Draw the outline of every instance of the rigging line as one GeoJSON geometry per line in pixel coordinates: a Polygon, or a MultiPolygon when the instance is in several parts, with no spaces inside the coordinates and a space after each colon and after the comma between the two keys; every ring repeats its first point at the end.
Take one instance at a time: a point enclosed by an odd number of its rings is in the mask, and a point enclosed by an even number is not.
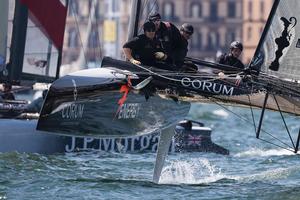
{"type": "MultiPolygon", "coordinates": [[[[149,72],[151,73],[148,75],[155,75],[161,78],[172,81],[177,82],[182,82],[182,79],[179,79],[171,78],[161,74],[162,73],[157,72],[153,72],[153,71],[147,68],[140,65],[133,64],[149,72]]],[[[234,83],[231,83],[227,81],[227,82],[223,80],[222,80],[218,77],[215,76],[213,77],[212,78],[208,80],[208,79],[202,81],[210,82],[218,80],[225,82],[223,83],[228,83],[230,85],[234,85],[234,83]]],[[[185,80],[185,82],[193,83],[192,82],[194,81],[192,80],[185,80]]],[[[249,91],[245,89],[241,87],[240,87],[240,90],[249,91]]],[[[178,76],[180,76],[179,74],[178,76]]],[[[176,76],[176,73],[175,74],[176,76]]]]}
{"type": "MultiPolygon", "coordinates": [[[[80,43],[81,47],[83,50],[85,52],[83,46],[83,44],[81,36],[79,29],[78,17],[77,16],[75,11],[76,11],[74,7],[75,4],[74,3],[70,3],[71,5],[72,13],[75,19],[75,22],[78,33],[80,43]]],[[[85,62],[87,65],[87,61],[85,53],[82,55],[84,55],[85,62]]],[[[71,0],[69,1],[73,2],[76,0],[71,0]]],[[[77,0],[76,3],[78,3],[77,0]]]]}
{"type": "Polygon", "coordinates": [[[273,84],[274,85],[279,86],[279,85],[283,88],[285,88],[289,90],[289,91],[293,91],[299,94],[299,90],[293,88],[296,88],[300,86],[299,84],[293,82],[285,81],[279,79],[275,79],[274,77],[263,74],[259,75],[261,76],[252,76],[257,79],[257,82],[264,81],[268,81],[268,82],[273,84]],[[289,87],[289,86],[293,86],[294,87],[289,87]]]}
{"type": "Polygon", "coordinates": [[[96,37],[96,42],[95,42],[96,44],[94,48],[95,48],[96,54],[96,61],[100,61],[101,59],[102,52],[100,40],[100,34],[98,30],[98,27],[100,27],[98,21],[98,17],[96,17],[96,34],[97,32],[96,37]]]}
{"type": "MultiPolygon", "coordinates": [[[[213,80],[204,80],[206,81],[210,81],[217,80],[224,81],[222,82],[226,83],[226,80],[237,80],[237,78],[236,77],[232,77],[228,76],[225,78],[221,78],[216,74],[212,74],[204,73],[202,74],[198,72],[198,73],[179,72],[162,72],[164,73],[159,73],[163,75],[176,76],[188,76],[194,78],[210,78],[213,80]]],[[[227,83],[234,84],[233,82],[229,82],[227,83]]]]}
{"type": "Polygon", "coordinates": [[[273,80],[269,79],[260,79],[256,81],[252,81],[252,84],[258,85],[263,88],[264,88],[271,94],[283,94],[288,95],[299,96],[300,91],[293,89],[294,86],[293,85],[289,85],[285,86],[286,85],[279,84],[273,80]],[[269,89],[271,85],[275,87],[272,87],[272,90],[269,89]],[[267,85],[262,82],[263,81],[268,83],[267,85]]]}
{"type": "MultiPolygon", "coordinates": [[[[242,116],[230,110],[221,104],[216,101],[214,101],[211,97],[210,100],[224,109],[233,114],[237,117],[241,119],[242,120],[243,120],[248,123],[251,124],[251,122],[249,122],[249,120],[242,116]]],[[[294,147],[292,147],[288,144],[284,142],[278,138],[274,136],[270,133],[262,129],[261,130],[261,131],[267,134],[274,139],[287,146],[292,149],[294,147]]]]}
{"type": "MultiPolygon", "coordinates": [[[[182,79],[177,79],[168,77],[156,72],[154,72],[150,69],[147,68],[140,65],[132,64],[134,65],[150,73],[148,74],[151,75],[155,75],[161,78],[172,81],[177,82],[182,82],[182,79]]],[[[217,80],[220,78],[214,78],[216,79],[204,80],[208,82],[217,80]]],[[[240,87],[239,89],[243,91],[249,91],[247,90],[249,89],[245,88],[240,87]]],[[[193,81],[191,80],[192,81],[185,80],[185,82],[189,82],[189,83],[193,81]]],[[[134,73],[138,75],[140,73],[134,73]]],[[[230,85],[233,85],[233,83],[230,83],[230,85]]],[[[224,80],[222,81],[226,83],[224,80]]]]}
{"type": "Polygon", "coordinates": [[[168,76],[161,75],[158,73],[154,72],[151,70],[147,68],[137,64],[132,64],[146,71],[150,72],[150,74],[155,75],[162,78],[173,81],[178,82],[182,81],[181,80],[167,77],[168,76]]]}
{"type": "Polygon", "coordinates": [[[254,130],[256,133],[257,129],[255,121],[253,109],[250,97],[250,95],[247,95],[250,105],[250,107],[252,119],[253,122],[252,122],[254,126],[254,130]]]}
{"type": "MultiPolygon", "coordinates": [[[[145,20],[144,22],[148,20],[148,15],[152,12],[155,7],[156,4],[158,8],[158,5],[157,0],[155,0],[152,4],[150,10],[149,8],[149,13],[145,13],[146,17],[145,15],[145,20]]],[[[144,5],[142,11],[141,9],[141,13],[144,13],[144,11],[147,5],[151,3],[150,1],[149,3],[149,0],[145,1],[144,0],[144,5]]],[[[138,34],[142,33],[143,27],[139,27],[138,33],[140,33],[138,34]]]]}
{"type": "Polygon", "coordinates": [[[96,58],[95,60],[98,61],[102,60],[101,59],[101,53],[102,51],[100,41],[100,34],[98,29],[100,29],[97,27],[101,27],[99,25],[98,18],[99,20],[99,4],[98,0],[95,6],[95,11],[94,15],[96,28],[93,30],[96,31],[96,41],[93,40],[94,44],[95,44],[93,48],[94,48],[94,54],[96,58]]]}
{"type": "MultiPolygon", "coordinates": [[[[93,21],[94,17],[96,20],[96,13],[97,9],[96,8],[98,5],[98,1],[93,0],[89,2],[89,10],[88,21],[89,19],[88,24],[90,20],[91,24],[91,28],[89,33],[87,33],[88,35],[88,40],[86,41],[88,46],[87,47],[88,50],[90,47],[90,40],[92,40],[92,42],[91,42],[93,46],[93,53],[95,58],[97,58],[96,48],[94,48],[98,45],[97,44],[95,45],[96,42],[93,41],[94,37],[93,37],[95,29],[94,28],[94,19],[93,21]],[[90,9],[93,9],[93,12],[91,12],[92,10],[90,9]]],[[[97,29],[98,25],[96,28],[96,31],[97,29]]],[[[86,63],[87,65],[87,61],[86,59],[86,63]]],[[[95,24],[97,25],[97,23],[95,24]]]]}
{"type": "Polygon", "coordinates": [[[289,85],[299,87],[300,85],[296,83],[287,81],[283,81],[283,80],[277,78],[277,79],[272,78],[274,77],[268,76],[259,76],[254,78],[257,78],[257,82],[258,81],[264,80],[263,81],[267,80],[271,83],[278,85],[281,85],[282,87],[291,86],[289,85]]]}
{"type": "Polygon", "coordinates": [[[261,138],[258,138],[258,139],[270,144],[278,147],[286,150],[291,152],[295,153],[294,150],[292,150],[290,149],[279,145],[269,141],[261,138]]]}
{"type": "MultiPolygon", "coordinates": [[[[141,7],[143,8],[139,11],[140,13],[139,12],[139,17],[140,19],[142,14],[143,14],[147,4],[148,4],[148,0],[147,1],[143,1],[144,6],[143,4],[141,7]]],[[[141,27],[143,26],[139,27],[137,33],[138,35],[142,33],[143,27],[141,27]]],[[[146,21],[148,17],[149,16],[146,16],[146,21]]],[[[141,21],[141,19],[138,20],[141,21]]]]}
{"type": "MultiPolygon", "coordinates": [[[[161,75],[168,76],[180,77],[182,78],[184,76],[188,76],[190,78],[207,78],[207,80],[206,80],[204,81],[220,80],[218,79],[222,80],[216,75],[210,74],[201,74],[203,75],[199,74],[184,73],[172,72],[161,72],[163,73],[157,72],[158,73],[161,75]],[[210,77],[210,80],[208,80],[209,79],[210,77]]],[[[136,73],[139,74],[143,74],[141,73],[136,73]]],[[[227,78],[230,79],[232,78],[227,78]]]]}
{"type": "Polygon", "coordinates": [[[98,52],[99,55],[98,56],[99,60],[98,61],[100,62],[103,50],[102,52],[102,50],[100,40],[100,34],[99,27],[100,27],[98,19],[99,19],[99,7],[97,7],[96,12],[97,13],[95,17],[96,19],[96,32],[97,30],[96,34],[97,32],[96,43],[96,47],[99,51],[98,52]]]}
{"type": "Polygon", "coordinates": [[[285,119],[283,115],[279,105],[277,99],[275,95],[273,95],[274,99],[276,103],[280,114],[283,122],[284,124],[289,137],[294,148],[295,150],[296,148],[296,147],[292,138],[289,130],[285,121],[285,119]]]}

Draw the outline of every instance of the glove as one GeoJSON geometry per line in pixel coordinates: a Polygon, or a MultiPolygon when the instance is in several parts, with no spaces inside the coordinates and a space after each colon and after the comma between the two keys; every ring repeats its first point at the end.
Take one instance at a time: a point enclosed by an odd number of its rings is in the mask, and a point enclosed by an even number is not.
{"type": "Polygon", "coordinates": [[[131,63],[137,65],[141,65],[141,62],[137,60],[136,60],[133,58],[131,58],[130,61],[131,63]]]}
{"type": "Polygon", "coordinates": [[[161,60],[166,60],[167,59],[167,55],[162,52],[157,52],[154,54],[156,59],[161,60]]]}
{"type": "Polygon", "coordinates": [[[224,72],[219,72],[218,75],[220,79],[224,79],[225,77],[225,76],[224,72]]]}

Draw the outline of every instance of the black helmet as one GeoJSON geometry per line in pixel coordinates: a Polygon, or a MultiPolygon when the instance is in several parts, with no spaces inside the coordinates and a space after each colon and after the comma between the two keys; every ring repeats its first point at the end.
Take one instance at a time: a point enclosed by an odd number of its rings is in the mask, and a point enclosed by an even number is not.
{"type": "Polygon", "coordinates": [[[146,31],[150,32],[151,31],[155,31],[155,24],[153,22],[149,21],[148,21],[146,22],[145,22],[143,26],[144,32],[146,31]]]}
{"type": "Polygon", "coordinates": [[[161,20],[161,15],[159,13],[155,12],[155,13],[150,14],[148,18],[149,20],[150,21],[161,20]]]}
{"type": "Polygon", "coordinates": [[[181,28],[180,29],[180,30],[185,32],[191,35],[193,34],[194,30],[193,26],[191,24],[186,23],[182,24],[181,28]]]}
{"type": "Polygon", "coordinates": [[[243,44],[241,42],[237,41],[233,41],[230,45],[230,49],[241,49],[239,50],[243,51],[243,44]]]}

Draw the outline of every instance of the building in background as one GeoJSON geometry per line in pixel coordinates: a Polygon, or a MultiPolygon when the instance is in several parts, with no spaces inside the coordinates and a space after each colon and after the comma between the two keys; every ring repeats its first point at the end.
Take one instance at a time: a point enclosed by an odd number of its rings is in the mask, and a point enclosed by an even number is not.
{"type": "Polygon", "coordinates": [[[174,1],[164,0],[158,0],[160,9],[163,19],[173,22],[179,26],[183,23],[187,22],[192,24],[195,30],[189,46],[189,56],[195,57],[208,60],[215,60],[217,52],[222,52],[227,51],[228,45],[232,41],[237,39],[242,40],[242,25],[243,21],[242,16],[242,0],[204,0],[200,1],[190,0],[183,1],[179,0],[174,1]]]}
{"type": "Polygon", "coordinates": [[[243,58],[244,63],[249,63],[252,58],[254,55],[255,50],[260,38],[261,34],[262,33],[271,9],[274,0],[243,0],[243,35],[242,40],[244,45],[243,58]]]}
{"type": "MultiPolygon", "coordinates": [[[[146,13],[155,10],[161,13],[163,20],[171,22],[180,27],[181,24],[186,22],[190,23],[194,26],[195,30],[189,45],[189,56],[195,57],[208,60],[215,60],[217,53],[226,52],[232,40],[239,40],[243,42],[245,49],[242,55],[243,62],[247,64],[253,55],[272,5],[273,0],[184,0],[157,0],[157,5],[148,7],[146,13]]],[[[84,45],[83,40],[88,33],[89,35],[85,51],[85,58],[87,63],[91,63],[99,61],[103,55],[122,58],[122,46],[127,38],[127,33],[130,14],[130,4],[131,0],[98,0],[92,31],[89,34],[86,30],[88,21],[91,17],[89,11],[94,0],[70,0],[70,5],[65,36],[63,64],[78,59],[81,50],[84,45]]]]}

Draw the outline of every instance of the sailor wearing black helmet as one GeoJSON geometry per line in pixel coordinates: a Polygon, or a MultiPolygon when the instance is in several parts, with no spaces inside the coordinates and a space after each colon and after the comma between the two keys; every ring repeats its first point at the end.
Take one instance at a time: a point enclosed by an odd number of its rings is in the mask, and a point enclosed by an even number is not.
{"type": "Polygon", "coordinates": [[[162,56],[166,62],[172,64],[174,63],[174,58],[173,51],[176,45],[176,44],[180,39],[180,33],[176,26],[173,24],[169,22],[163,22],[161,21],[161,17],[159,13],[155,12],[156,13],[150,14],[148,19],[155,24],[156,30],[156,36],[155,36],[160,43],[161,46],[163,50],[166,55],[160,54],[162,53],[156,54],[156,58],[158,59],[162,59],[162,56]]]}
{"type": "Polygon", "coordinates": [[[230,52],[227,54],[222,54],[218,59],[218,63],[228,65],[242,69],[244,69],[244,64],[238,59],[241,54],[243,50],[243,46],[241,42],[237,41],[235,41],[230,44],[230,52]]]}
{"type": "Polygon", "coordinates": [[[155,25],[153,22],[148,21],[143,24],[144,34],[139,35],[131,40],[127,42],[123,45],[123,51],[125,55],[125,56],[131,63],[141,65],[139,64],[150,65],[155,65],[156,62],[155,53],[159,51],[160,47],[159,43],[155,38],[155,25]]]}
{"type": "Polygon", "coordinates": [[[187,54],[188,50],[188,41],[191,37],[194,31],[194,29],[192,25],[187,23],[184,23],[180,28],[180,35],[181,33],[180,41],[179,39],[176,43],[176,46],[173,52],[174,56],[174,61],[175,65],[180,67],[184,64],[184,60],[187,54]]]}

